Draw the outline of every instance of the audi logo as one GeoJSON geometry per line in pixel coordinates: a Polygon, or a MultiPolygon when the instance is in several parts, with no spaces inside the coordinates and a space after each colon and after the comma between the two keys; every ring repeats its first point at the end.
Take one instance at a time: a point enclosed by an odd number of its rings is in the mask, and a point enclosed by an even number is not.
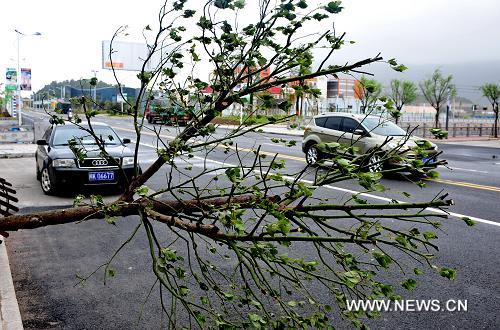
{"type": "Polygon", "coordinates": [[[92,163],[93,166],[104,166],[108,165],[108,161],[104,159],[100,160],[93,160],[92,163]]]}

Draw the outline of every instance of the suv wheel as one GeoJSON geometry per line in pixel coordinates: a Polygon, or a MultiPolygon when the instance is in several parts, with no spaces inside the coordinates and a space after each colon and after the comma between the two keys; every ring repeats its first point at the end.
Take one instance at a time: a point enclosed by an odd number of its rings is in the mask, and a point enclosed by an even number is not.
{"type": "Polygon", "coordinates": [[[375,153],[369,158],[367,168],[368,166],[368,170],[373,173],[375,172],[379,172],[383,170],[383,159],[381,155],[377,153],[375,153]]]}
{"type": "Polygon", "coordinates": [[[40,179],[42,191],[46,194],[51,196],[54,192],[54,185],[51,178],[47,167],[44,167],[42,170],[40,179]]]}
{"type": "Polygon", "coordinates": [[[312,165],[316,164],[321,158],[320,152],[317,148],[316,145],[312,144],[314,145],[309,146],[306,151],[306,156],[305,156],[307,164],[312,165]]]}

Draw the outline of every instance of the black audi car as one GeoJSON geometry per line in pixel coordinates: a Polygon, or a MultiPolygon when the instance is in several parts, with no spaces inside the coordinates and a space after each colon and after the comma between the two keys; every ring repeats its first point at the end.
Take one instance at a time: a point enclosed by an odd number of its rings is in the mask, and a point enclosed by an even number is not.
{"type": "MultiPolygon", "coordinates": [[[[36,161],[36,172],[37,178],[41,183],[41,188],[45,194],[52,194],[64,190],[86,187],[106,186],[122,190],[135,174],[134,167],[134,153],[125,145],[131,141],[127,139],[122,140],[110,126],[103,123],[92,123],[93,131],[104,144],[109,157],[103,157],[94,139],[89,132],[73,124],[68,123],[64,125],[54,125],[47,129],[42,139],[37,141],[38,147],[35,157],[36,161]],[[76,152],[80,157],[75,156],[75,150],[80,150],[76,152]]],[[[88,129],[88,125],[83,127],[88,129]]]]}

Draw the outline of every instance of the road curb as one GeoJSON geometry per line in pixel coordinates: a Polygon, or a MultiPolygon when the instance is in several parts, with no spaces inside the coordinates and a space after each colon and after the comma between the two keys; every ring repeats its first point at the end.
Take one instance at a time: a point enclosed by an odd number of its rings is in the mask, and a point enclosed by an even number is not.
{"type": "Polygon", "coordinates": [[[1,238],[3,242],[0,245],[0,322],[0,330],[23,330],[23,325],[12,279],[8,257],[6,247],[5,239],[1,238]]]}
{"type": "Polygon", "coordinates": [[[28,158],[36,156],[34,152],[24,153],[4,153],[0,151],[0,157],[1,159],[20,158],[28,158]]]}

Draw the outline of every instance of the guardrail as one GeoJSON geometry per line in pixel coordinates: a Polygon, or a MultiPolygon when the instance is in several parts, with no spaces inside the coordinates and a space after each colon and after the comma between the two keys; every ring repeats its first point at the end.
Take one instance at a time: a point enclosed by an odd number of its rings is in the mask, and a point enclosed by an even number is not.
{"type": "MultiPolygon", "coordinates": [[[[449,126],[448,131],[448,137],[484,137],[493,136],[493,125],[486,125],[481,123],[477,124],[473,124],[469,123],[460,125],[456,123],[454,123],[449,126]]],[[[417,126],[413,125],[406,125],[402,127],[416,135],[423,137],[433,137],[429,130],[435,126],[424,123],[417,126]]],[[[440,127],[443,129],[445,127],[440,127]]]]}

